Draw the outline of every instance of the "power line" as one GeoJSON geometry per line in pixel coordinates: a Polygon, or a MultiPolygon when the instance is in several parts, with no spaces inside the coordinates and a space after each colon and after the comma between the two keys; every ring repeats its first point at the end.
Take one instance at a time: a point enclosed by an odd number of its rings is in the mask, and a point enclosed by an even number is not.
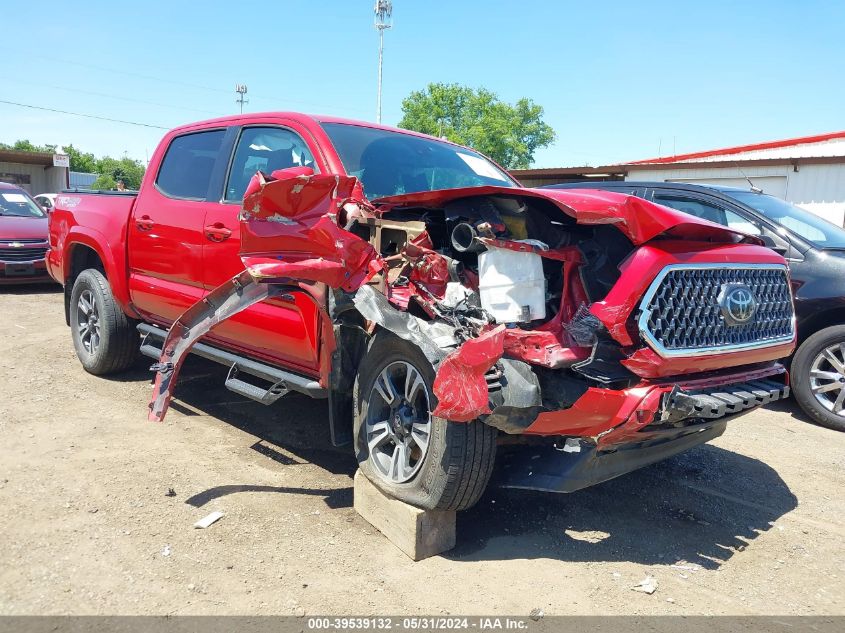
{"type": "MultiPolygon", "coordinates": [[[[221,88],[217,88],[199,84],[187,83],[181,80],[173,80],[134,72],[74,61],[36,53],[28,53],[28,57],[33,57],[65,64],[147,80],[175,85],[182,87],[230,95],[230,91],[221,88]]],[[[313,102],[297,100],[272,96],[265,96],[252,94],[250,99],[276,103],[288,103],[293,105],[317,108],[335,108],[336,104],[330,106],[313,102]]],[[[344,105],[345,110],[364,114],[364,109],[344,105]]],[[[0,45],[0,49],[15,50],[11,47],[0,45]]]]}
{"type": "Polygon", "coordinates": [[[4,79],[13,82],[20,83],[58,90],[107,98],[112,99],[149,105],[165,108],[203,113],[218,116],[223,116],[219,111],[213,111],[181,106],[165,104],[146,100],[92,91],[76,88],[46,84],[42,82],[35,82],[7,76],[0,76],[0,79],[4,79]]]}
{"type": "Polygon", "coordinates": [[[151,124],[117,119],[89,114],[73,112],[57,109],[10,101],[0,99],[0,104],[4,104],[33,109],[94,119],[143,127],[167,130],[171,128],[167,127],[151,124]]]}
{"type": "MultiPolygon", "coordinates": [[[[91,69],[143,79],[162,82],[207,91],[229,94],[229,91],[223,89],[207,86],[197,84],[187,83],[181,80],[174,80],[123,70],[119,70],[102,66],[84,63],[47,55],[33,53],[27,56],[71,65],[79,67],[91,69]]],[[[0,46],[8,50],[15,50],[10,46],[0,46]]]]}

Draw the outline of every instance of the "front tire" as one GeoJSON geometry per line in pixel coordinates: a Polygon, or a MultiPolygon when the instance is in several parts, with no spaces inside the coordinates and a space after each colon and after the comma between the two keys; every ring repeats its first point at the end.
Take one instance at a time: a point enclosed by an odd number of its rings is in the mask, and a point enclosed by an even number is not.
{"type": "Polygon", "coordinates": [[[823,426],[840,431],[845,431],[845,325],[836,325],[816,332],[800,345],[791,365],[792,388],[796,400],[804,411],[817,423],[823,426]]]}
{"type": "Polygon", "coordinates": [[[354,432],[356,457],[362,472],[383,492],[400,500],[424,509],[463,510],[475,504],[484,492],[494,465],[497,430],[478,421],[466,423],[452,422],[430,415],[437,403],[432,390],[435,370],[419,348],[402,339],[381,331],[374,337],[360,366],[354,389],[354,432]]]}
{"type": "Polygon", "coordinates": [[[120,372],[132,366],[138,358],[140,341],[139,335],[132,322],[123,312],[115,300],[106,277],[99,270],[88,269],[81,272],[75,281],[71,292],[70,305],[70,321],[73,343],[78,357],[85,370],[93,375],[105,375],[120,372]]]}

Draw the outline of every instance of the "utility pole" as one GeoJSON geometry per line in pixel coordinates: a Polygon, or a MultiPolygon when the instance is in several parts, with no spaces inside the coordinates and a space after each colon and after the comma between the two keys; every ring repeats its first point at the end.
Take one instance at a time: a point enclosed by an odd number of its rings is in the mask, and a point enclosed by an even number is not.
{"type": "Polygon", "coordinates": [[[374,10],[375,15],[374,24],[379,33],[378,81],[377,109],[376,122],[381,124],[382,102],[382,73],[383,61],[384,31],[392,27],[392,2],[389,0],[376,0],[374,10]]]}
{"type": "Polygon", "coordinates": [[[235,92],[239,95],[236,101],[240,107],[240,113],[243,114],[243,107],[245,103],[249,103],[248,99],[245,99],[245,96],[248,92],[246,84],[236,84],[235,92]]]}

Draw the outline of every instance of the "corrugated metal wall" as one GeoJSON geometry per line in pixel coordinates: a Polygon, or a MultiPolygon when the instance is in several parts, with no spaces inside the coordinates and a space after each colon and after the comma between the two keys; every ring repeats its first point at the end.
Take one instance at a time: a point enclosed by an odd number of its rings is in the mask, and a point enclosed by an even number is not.
{"type": "Polygon", "coordinates": [[[0,162],[0,181],[16,183],[32,195],[37,195],[41,193],[56,193],[67,187],[67,168],[47,167],[40,165],[0,162]]]}

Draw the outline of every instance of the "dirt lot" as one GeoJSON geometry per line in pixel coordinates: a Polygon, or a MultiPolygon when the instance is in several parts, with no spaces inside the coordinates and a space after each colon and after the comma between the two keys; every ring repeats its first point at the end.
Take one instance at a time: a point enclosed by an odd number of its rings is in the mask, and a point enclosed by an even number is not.
{"type": "Polygon", "coordinates": [[[709,446],[568,497],[490,489],[477,507],[459,516],[457,549],[444,556],[413,564],[353,511],[351,481],[355,466],[351,453],[330,447],[324,403],[292,395],[268,410],[224,390],[220,368],[194,358],[188,363],[166,424],[147,423],[145,416],[151,386],[144,368],[110,381],[85,374],[78,363],[61,313],[62,293],[43,288],[36,290],[0,290],[0,535],[0,614],[270,614],[527,614],[536,607],[551,614],[845,614],[845,435],[805,423],[791,403],[757,411],[731,424],[727,433],[709,446]],[[207,530],[192,529],[194,521],[219,508],[227,516],[207,530]],[[630,590],[649,574],[660,586],[652,596],[630,590]]]}

